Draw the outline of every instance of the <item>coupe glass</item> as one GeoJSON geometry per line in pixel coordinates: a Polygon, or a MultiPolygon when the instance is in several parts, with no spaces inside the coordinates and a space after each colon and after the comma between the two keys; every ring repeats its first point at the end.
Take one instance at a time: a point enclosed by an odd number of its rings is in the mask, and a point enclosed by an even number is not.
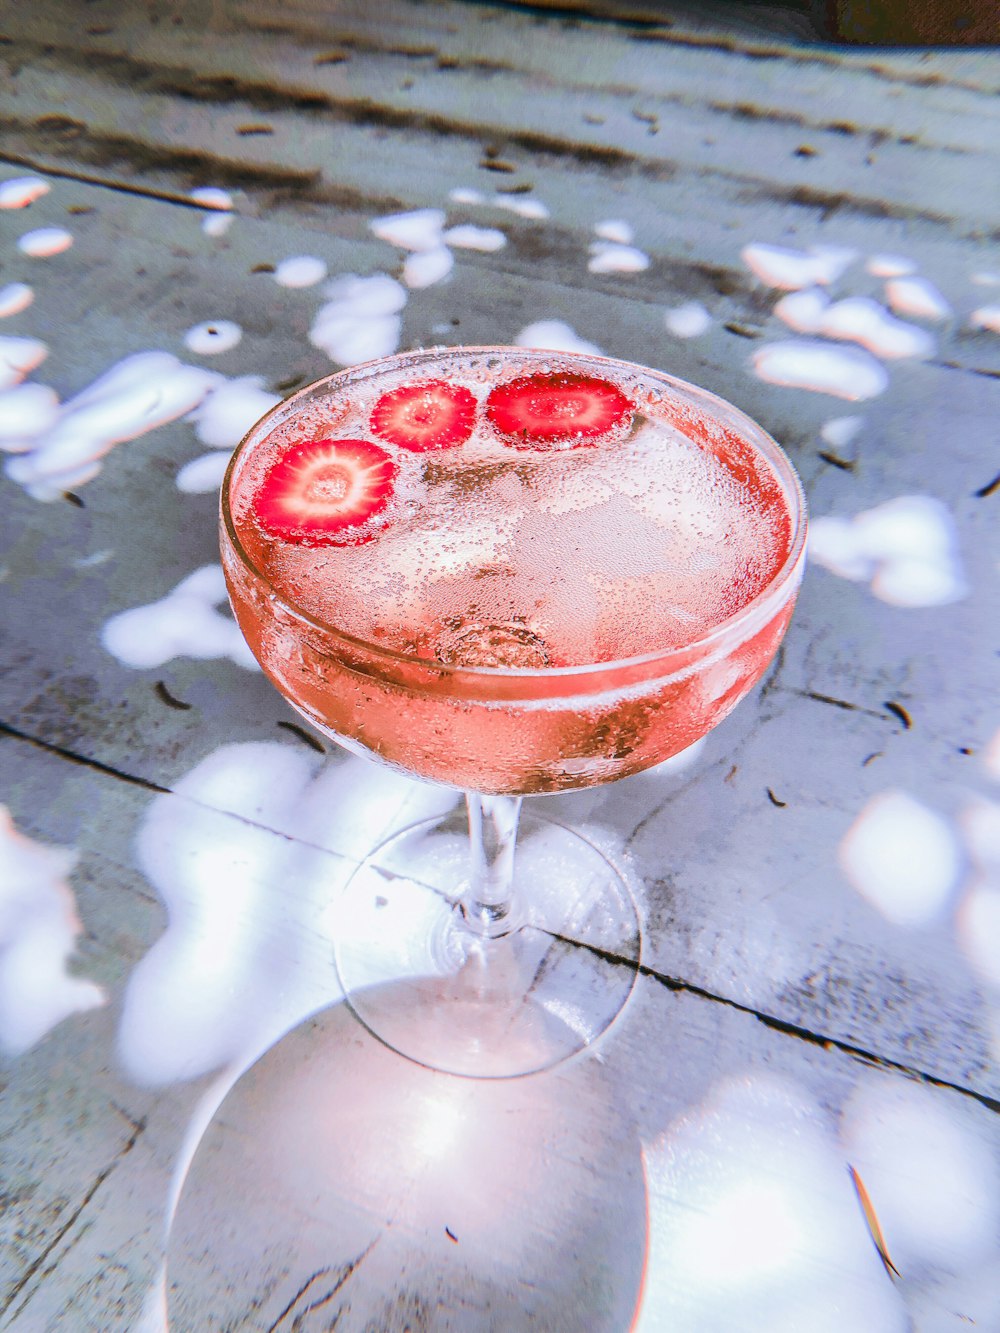
{"type": "MultiPolygon", "coordinates": [[[[633,988],[642,962],[639,913],[625,873],[595,841],[521,805],[524,797],[611,782],[656,765],[691,745],[717,724],[756,683],[773,657],[788,624],[802,572],[806,519],[799,478],[778,445],[747,416],[713,395],[659,372],[599,357],[508,348],[417,351],[354,367],[304,388],[268,413],[248,434],[229,465],[221,496],[221,555],[235,617],[268,678],[311,725],[343,746],[405,773],[465,793],[465,808],[410,826],[374,848],[354,870],[339,906],[334,957],[347,1002],[364,1025],[386,1045],[427,1067],[473,1077],[509,1077],[544,1069],[588,1047],[617,1019],[633,988]],[[248,536],[247,496],[258,483],[267,442],[364,434],[366,422],[350,424],[350,405],[386,383],[448,379],[471,385],[482,399],[496,383],[531,374],[595,377],[628,386],[637,423],[661,423],[713,457],[767,509],[769,525],[781,534],[778,554],[763,586],[733,612],[682,641],[605,661],[597,643],[571,665],[550,665],[533,654],[530,617],[480,633],[478,660],[419,647],[422,625],[414,623],[414,646],[402,650],[303,609],[248,536]]],[[[644,612],[633,598],[620,602],[621,623],[644,612]]],[[[459,451],[424,454],[427,469],[459,451]]],[[[580,541],[593,545],[593,525],[580,522],[580,541]]]]}

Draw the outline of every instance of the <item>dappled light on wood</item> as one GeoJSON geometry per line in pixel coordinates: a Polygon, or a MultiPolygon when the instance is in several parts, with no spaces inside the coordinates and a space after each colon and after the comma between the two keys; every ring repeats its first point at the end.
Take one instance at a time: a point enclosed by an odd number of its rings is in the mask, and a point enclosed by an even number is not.
{"type": "MultiPolygon", "coordinates": [[[[8,100],[0,178],[0,439],[4,525],[0,678],[6,870],[0,876],[0,1116],[3,1157],[0,1326],[194,1333],[206,1329],[567,1329],[608,1333],[982,1333],[1000,1329],[1000,714],[996,701],[1000,269],[996,248],[998,54],[989,48],[839,46],[816,38],[804,5],[521,4],[407,0],[146,5],[38,0],[4,9],[0,73],[8,100]],[[448,807],[452,794],[349,758],[295,716],[259,672],[224,604],[215,533],[218,493],[234,447],[262,415],[315,378],[387,351],[495,343],[624,358],[698,384],[747,411],[789,452],[816,520],[809,567],[784,648],[741,710],[697,744],[627,780],[526,802],[531,813],[573,824],[628,877],[644,917],[642,971],[625,1014],[592,1056],[504,1087],[433,1075],[376,1044],[340,1000],[333,944],[361,922],[336,902],[345,878],[388,832],[448,807]]],[[[366,954],[371,979],[405,1020],[405,981],[436,966],[431,953],[383,943],[366,954]]],[[[508,530],[470,516],[452,557],[500,567],[508,530]]],[[[533,834],[524,858],[547,872],[559,858],[558,836],[533,834]]],[[[414,556],[399,551],[375,573],[395,579],[414,556]]],[[[724,665],[706,683],[723,697],[734,681],[724,665]]],[[[624,559],[620,530],[605,523],[599,537],[624,559]]],[[[549,1015],[566,1029],[581,1020],[569,1003],[549,1015]]],[[[493,761],[497,735],[487,730],[476,762],[493,761]]]]}

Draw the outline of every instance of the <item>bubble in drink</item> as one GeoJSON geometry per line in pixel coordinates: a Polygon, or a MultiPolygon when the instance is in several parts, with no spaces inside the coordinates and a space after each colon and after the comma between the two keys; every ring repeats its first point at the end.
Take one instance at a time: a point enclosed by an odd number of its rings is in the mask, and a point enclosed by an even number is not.
{"type": "MultiPolygon", "coordinates": [[[[237,616],[262,662],[292,702],[323,728],[424,776],[486,790],[547,790],[599,781],[649,765],[688,745],[736,701],[698,694],[696,664],[725,625],[761,598],[791,557],[790,482],[737,430],[663,380],[620,363],[511,349],[494,355],[456,352],[410,354],[336,377],[272,412],[232,469],[228,493],[235,552],[225,563],[237,616]],[[633,673],[630,692],[615,696],[613,675],[625,660],[686,653],[693,665],[681,681],[633,673]],[[276,597],[284,647],[296,640],[292,663],[268,647],[274,599],[259,596],[264,587],[276,597]]],[[[736,697],[759,675],[781,634],[776,622],[789,610],[797,576],[769,622],[765,616],[737,670],[736,697]]]]}
{"type": "MultiPolygon", "coordinates": [[[[681,645],[706,633],[762,591],[787,552],[784,509],[731,471],[718,455],[668,422],[633,410],[625,431],[620,420],[605,434],[546,449],[517,447],[494,428],[481,404],[489,392],[456,364],[447,382],[465,394],[459,444],[414,453],[382,429],[377,438],[382,472],[395,468],[393,488],[384,507],[333,530],[319,543],[261,529],[258,510],[261,479],[278,469],[291,450],[288,431],[277,432],[271,450],[264,448],[247,486],[236,493],[234,508],[241,537],[280,591],[311,616],[359,639],[377,638],[382,645],[462,665],[461,647],[448,627],[458,622],[521,626],[544,646],[545,666],[570,666],[643,654],[681,645]],[[470,431],[466,402],[478,396],[481,409],[470,431]]],[[[355,459],[335,467],[337,439],[363,441],[378,402],[396,399],[407,384],[388,381],[359,394],[348,417],[338,417],[330,448],[309,440],[319,462],[312,485],[316,498],[342,496],[355,459]]],[[[469,665],[478,665],[479,646],[470,639],[469,665]]],[[[369,496],[373,486],[364,477],[354,489],[369,496]]],[[[309,418],[308,435],[315,436],[315,408],[309,418]]],[[[311,497],[302,493],[303,513],[311,497]]]]}

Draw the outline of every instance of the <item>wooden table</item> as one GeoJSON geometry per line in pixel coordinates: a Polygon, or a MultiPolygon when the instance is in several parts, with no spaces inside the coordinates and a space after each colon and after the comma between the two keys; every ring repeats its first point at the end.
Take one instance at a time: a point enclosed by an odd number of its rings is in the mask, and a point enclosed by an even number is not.
{"type": "Polygon", "coordinates": [[[176,359],[138,363],[163,388],[159,404],[123,405],[124,389],[73,417],[60,449],[38,445],[55,399],[0,397],[21,434],[4,483],[3,798],[11,812],[0,895],[0,1037],[3,1047],[0,1327],[25,1330],[199,1329],[671,1329],[687,1333],[1000,1329],[1000,774],[997,571],[1000,255],[1000,59],[992,52],[833,50],[770,13],[755,32],[751,12],[436,2],[62,4],[44,0],[3,14],[0,181],[37,178],[50,188],[27,207],[0,210],[0,333],[7,358],[64,402],[128,356],[157,349],[176,359]],[[283,259],[312,255],[337,276],[401,275],[409,253],[372,232],[376,217],[426,208],[505,238],[494,251],[451,243],[448,278],[407,289],[398,345],[508,342],[536,323],[716,390],[760,420],[793,456],[817,520],[879,511],[860,526],[817,524],[819,557],[848,542],[855,581],[812,562],[785,648],[762,688],[681,764],[546,804],[599,840],[639,886],[650,965],[623,1020],[591,1058],[512,1084],[474,1084],[418,1070],[369,1041],[338,1002],[326,911],[331,880],[386,828],[449,798],[318,746],[240,652],[211,570],[127,635],[133,664],[113,652],[112,617],[158,602],[216,557],[214,481],[241,414],[336,366],[309,338],[325,288],[284,285],[283,259]],[[796,260],[752,245],[803,252],[833,298],[883,298],[887,270],[914,269],[944,300],[939,318],[900,317],[930,335],[921,354],[889,358],[894,331],[869,307],[777,306],[796,260]],[[831,382],[856,390],[883,366],[887,387],[862,402],[775,382],[771,349],[811,319],[822,365],[872,318],[877,355],[831,382]],[[46,227],[70,232],[72,247],[32,258],[17,240],[46,227]],[[73,474],[111,433],[135,437],[107,448],[99,475],[73,474]],[[877,508],[902,496],[930,497],[916,512],[877,508]]]}

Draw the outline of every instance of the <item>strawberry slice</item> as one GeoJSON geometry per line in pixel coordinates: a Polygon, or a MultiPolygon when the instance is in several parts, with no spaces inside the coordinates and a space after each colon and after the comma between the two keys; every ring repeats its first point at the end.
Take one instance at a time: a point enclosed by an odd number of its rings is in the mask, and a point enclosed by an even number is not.
{"type": "Polygon", "coordinates": [[[489,420],[510,443],[520,448],[544,449],[550,446],[591,442],[630,419],[634,405],[614,384],[600,378],[566,372],[521,377],[495,387],[487,400],[486,409],[489,420]]]}
{"type": "Polygon", "coordinates": [[[301,545],[354,544],[370,540],[374,532],[361,526],[385,509],[393,492],[397,466],[382,448],[365,440],[350,439],[338,440],[325,439],[302,442],[289,449],[270,470],[252,500],[257,521],[267,533],[301,545]]]}
{"type": "Polygon", "coordinates": [[[444,449],[462,445],[472,435],[476,411],[476,399],[468,389],[438,380],[430,380],[404,385],[385,394],[375,404],[370,421],[370,429],[379,437],[402,448],[416,452],[444,449]]]}

